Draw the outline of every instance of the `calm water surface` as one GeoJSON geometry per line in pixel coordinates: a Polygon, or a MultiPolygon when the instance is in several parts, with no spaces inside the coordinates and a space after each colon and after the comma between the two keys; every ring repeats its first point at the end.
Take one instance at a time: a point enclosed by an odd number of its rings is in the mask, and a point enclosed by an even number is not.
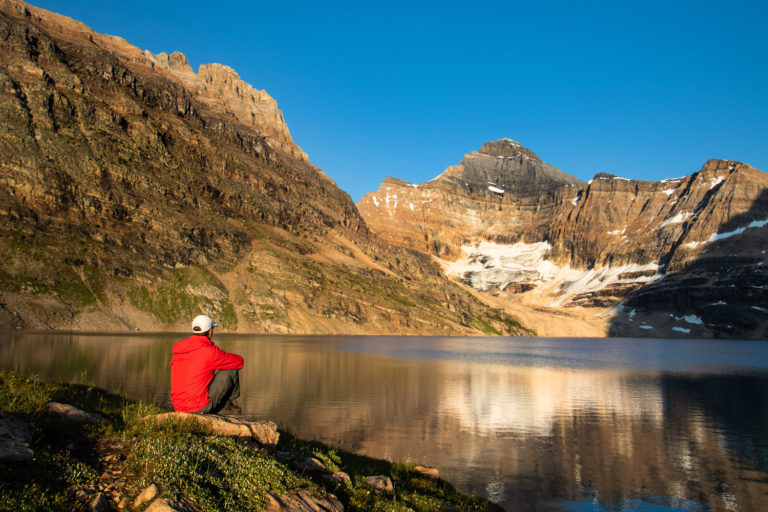
{"type": "MultiPolygon", "coordinates": [[[[462,490],[485,495],[511,511],[768,511],[768,342],[699,340],[395,337],[217,336],[215,340],[223,349],[243,355],[247,363],[241,374],[244,413],[260,419],[271,419],[303,438],[316,439],[351,451],[396,461],[410,460],[438,467],[442,476],[462,490]]],[[[97,335],[12,332],[0,334],[0,367],[72,382],[86,380],[133,397],[168,405],[170,348],[180,335],[97,335]]]]}

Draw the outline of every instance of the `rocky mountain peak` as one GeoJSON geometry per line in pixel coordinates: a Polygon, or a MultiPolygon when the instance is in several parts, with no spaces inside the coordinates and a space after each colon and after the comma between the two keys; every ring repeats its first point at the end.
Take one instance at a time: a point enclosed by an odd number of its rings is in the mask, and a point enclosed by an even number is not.
{"type": "Polygon", "coordinates": [[[197,76],[200,86],[198,90],[199,97],[210,105],[215,105],[232,117],[245,124],[257,127],[262,134],[266,137],[272,146],[296,158],[308,161],[307,155],[293,142],[282,112],[278,109],[277,102],[265,91],[256,89],[246,82],[231,67],[221,64],[213,63],[201,65],[197,76]]]}
{"type": "Polygon", "coordinates": [[[191,68],[185,55],[178,51],[174,51],[169,57],[169,67],[174,68],[191,69],[191,68]]]}
{"type": "Polygon", "coordinates": [[[234,69],[229,66],[217,63],[213,63],[211,64],[204,64],[200,66],[199,73],[200,77],[208,84],[213,84],[217,82],[221,85],[227,84],[230,88],[236,88],[242,80],[238,73],[234,69]]]}
{"type": "Polygon", "coordinates": [[[185,86],[193,85],[197,76],[189,64],[186,56],[179,51],[175,51],[169,55],[165,52],[154,54],[148,50],[144,50],[141,57],[134,57],[131,61],[142,64],[147,65],[154,69],[162,69],[170,71],[173,75],[180,79],[185,86]]]}
{"type": "Polygon", "coordinates": [[[401,179],[395,177],[387,176],[383,181],[380,187],[384,187],[388,185],[401,186],[414,186],[414,185],[401,179]]]}
{"type": "Polygon", "coordinates": [[[434,181],[452,183],[455,187],[467,189],[474,195],[483,195],[494,194],[520,198],[535,198],[552,193],[556,190],[566,187],[581,186],[581,181],[542,161],[536,154],[512,139],[505,138],[485,143],[478,151],[473,151],[463,157],[459,166],[450,167],[434,181]]]}
{"type": "Polygon", "coordinates": [[[189,64],[187,57],[182,53],[178,51],[174,51],[169,56],[167,53],[163,52],[157,55],[153,55],[146,49],[143,54],[153,58],[154,61],[162,67],[173,71],[176,73],[181,73],[186,74],[194,72],[189,64]]]}
{"type": "Polygon", "coordinates": [[[535,161],[541,162],[540,158],[532,151],[524,147],[518,142],[508,138],[503,138],[495,141],[489,141],[482,145],[478,152],[479,153],[496,157],[517,157],[524,156],[535,161]]]}
{"type": "Polygon", "coordinates": [[[606,179],[612,179],[617,178],[617,176],[613,174],[604,172],[600,172],[596,174],[595,174],[593,178],[593,180],[606,179]]]}

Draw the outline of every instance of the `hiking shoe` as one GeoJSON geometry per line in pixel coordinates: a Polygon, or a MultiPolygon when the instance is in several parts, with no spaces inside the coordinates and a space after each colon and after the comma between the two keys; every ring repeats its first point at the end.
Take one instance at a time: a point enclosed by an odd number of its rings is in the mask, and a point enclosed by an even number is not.
{"type": "Polygon", "coordinates": [[[224,416],[240,415],[242,413],[242,409],[239,405],[236,400],[232,399],[233,400],[229,400],[219,412],[218,414],[224,416]]]}

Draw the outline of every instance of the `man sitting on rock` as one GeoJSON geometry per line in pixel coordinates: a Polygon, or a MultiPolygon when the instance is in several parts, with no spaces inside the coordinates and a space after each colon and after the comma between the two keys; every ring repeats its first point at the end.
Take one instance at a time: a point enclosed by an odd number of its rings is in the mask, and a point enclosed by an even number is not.
{"type": "Polygon", "coordinates": [[[193,335],[174,344],[172,349],[171,372],[171,398],[175,411],[203,414],[212,414],[223,413],[240,414],[240,409],[235,400],[240,396],[239,379],[239,371],[243,366],[243,358],[239,355],[228,353],[218,348],[211,340],[215,328],[218,324],[206,315],[199,315],[192,322],[193,335]]]}

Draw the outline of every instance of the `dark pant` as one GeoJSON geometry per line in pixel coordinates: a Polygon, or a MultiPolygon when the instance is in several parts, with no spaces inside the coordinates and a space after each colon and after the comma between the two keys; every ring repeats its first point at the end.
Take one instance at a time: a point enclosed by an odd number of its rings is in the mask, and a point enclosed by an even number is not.
{"type": "Polygon", "coordinates": [[[215,370],[214,377],[209,386],[208,396],[210,401],[208,405],[196,413],[200,414],[216,414],[223,408],[228,401],[240,397],[239,370],[235,369],[233,370],[215,370]]]}

